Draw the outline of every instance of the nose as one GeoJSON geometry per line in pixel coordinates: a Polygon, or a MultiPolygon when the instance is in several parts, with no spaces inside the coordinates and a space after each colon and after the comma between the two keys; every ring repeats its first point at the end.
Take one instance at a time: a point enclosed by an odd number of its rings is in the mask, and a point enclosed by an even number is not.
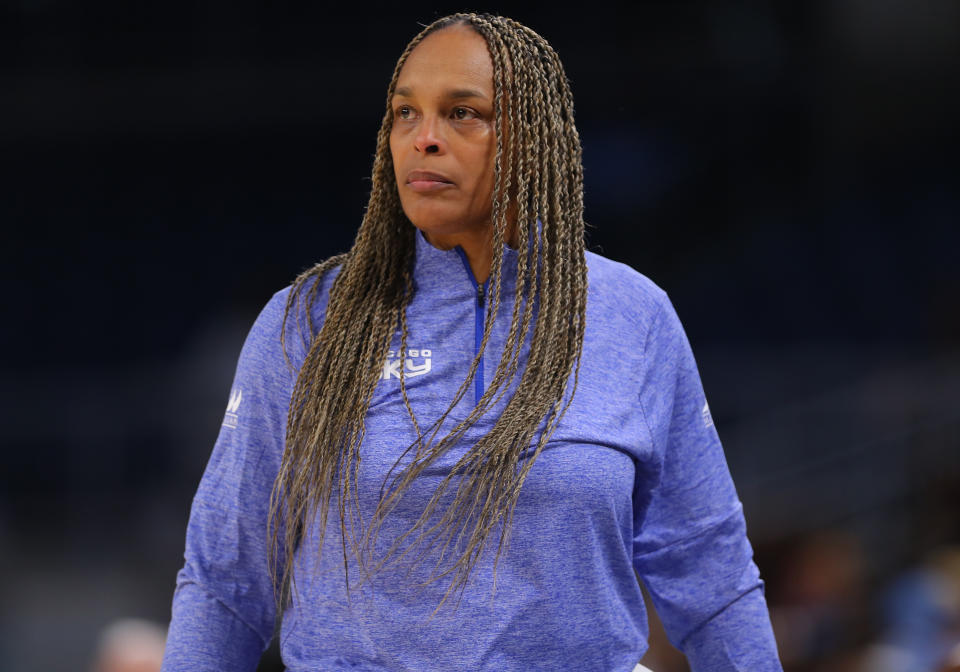
{"type": "Polygon", "coordinates": [[[445,142],[440,129],[440,122],[436,116],[431,115],[425,117],[419,126],[414,141],[414,148],[419,152],[425,154],[441,154],[445,149],[445,142]]]}

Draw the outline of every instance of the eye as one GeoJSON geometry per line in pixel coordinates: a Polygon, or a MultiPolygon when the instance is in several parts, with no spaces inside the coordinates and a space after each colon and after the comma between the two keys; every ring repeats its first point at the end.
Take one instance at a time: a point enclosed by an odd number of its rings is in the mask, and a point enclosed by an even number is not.
{"type": "Polygon", "coordinates": [[[400,119],[405,120],[412,118],[413,114],[413,109],[408,105],[402,105],[397,108],[395,114],[396,118],[400,119]]]}
{"type": "Polygon", "coordinates": [[[453,108],[451,115],[454,119],[460,121],[472,119],[478,117],[478,114],[470,108],[458,106],[458,107],[453,108]]]}

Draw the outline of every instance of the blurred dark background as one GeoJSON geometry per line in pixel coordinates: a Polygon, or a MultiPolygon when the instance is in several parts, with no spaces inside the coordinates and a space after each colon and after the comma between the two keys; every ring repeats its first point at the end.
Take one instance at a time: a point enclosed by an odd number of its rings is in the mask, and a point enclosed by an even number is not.
{"type": "MultiPolygon", "coordinates": [[[[596,2],[565,10],[545,1],[478,7],[519,18],[549,39],[563,59],[574,90],[584,150],[589,248],[636,267],[669,292],[686,326],[745,510],[787,670],[941,670],[960,633],[960,254],[960,178],[956,127],[960,114],[960,2],[948,0],[665,1],[617,4],[596,2]]],[[[0,5],[0,217],[4,233],[0,501],[0,670],[89,670],[105,625],[130,616],[166,624],[190,502],[217,433],[240,345],[259,308],[302,269],[350,245],[366,202],[375,139],[395,58],[422,24],[464,6],[379,6],[242,0],[150,3],[10,0],[0,5]]],[[[647,662],[664,672],[684,667],[657,639],[647,662]]],[[[275,652],[260,667],[277,669],[275,652]]]]}

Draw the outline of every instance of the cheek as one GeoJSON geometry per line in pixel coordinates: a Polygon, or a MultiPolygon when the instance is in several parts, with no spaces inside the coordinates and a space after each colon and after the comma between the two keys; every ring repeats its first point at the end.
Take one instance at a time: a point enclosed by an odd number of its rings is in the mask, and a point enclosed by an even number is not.
{"type": "Polygon", "coordinates": [[[399,158],[396,149],[395,135],[392,131],[388,143],[391,160],[395,174],[398,168],[399,158]]]}
{"type": "Polygon", "coordinates": [[[495,145],[481,156],[477,157],[478,164],[485,166],[480,178],[478,187],[481,187],[482,196],[485,200],[489,201],[492,196],[495,182],[495,158],[496,150],[495,145]]]}

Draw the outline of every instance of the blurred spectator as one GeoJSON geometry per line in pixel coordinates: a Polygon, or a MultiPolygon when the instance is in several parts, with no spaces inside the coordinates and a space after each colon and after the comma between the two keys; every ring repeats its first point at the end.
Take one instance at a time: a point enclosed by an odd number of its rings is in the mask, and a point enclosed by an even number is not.
{"type": "Polygon", "coordinates": [[[960,548],[937,549],[921,566],[908,570],[895,579],[882,600],[883,629],[880,641],[869,648],[861,665],[862,672],[934,672],[960,669],[960,548]]]}
{"type": "Polygon", "coordinates": [[[101,633],[96,657],[91,672],[160,672],[166,639],[166,632],[164,628],[150,621],[135,619],[123,619],[108,625],[101,633]]]}
{"type": "Polygon", "coordinates": [[[860,629],[863,580],[863,561],[860,543],[846,532],[821,532],[802,540],[794,551],[787,555],[780,586],[775,599],[771,595],[771,616],[784,668],[793,670],[820,669],[817,665],[846,658],[856,643],[856,634],[860,629]]]}
{"type": "Polygon", "coordinates": [[[958,643],[950,652],[944,665],[939,672],[960,672],[960,643],[958,643]]]}

